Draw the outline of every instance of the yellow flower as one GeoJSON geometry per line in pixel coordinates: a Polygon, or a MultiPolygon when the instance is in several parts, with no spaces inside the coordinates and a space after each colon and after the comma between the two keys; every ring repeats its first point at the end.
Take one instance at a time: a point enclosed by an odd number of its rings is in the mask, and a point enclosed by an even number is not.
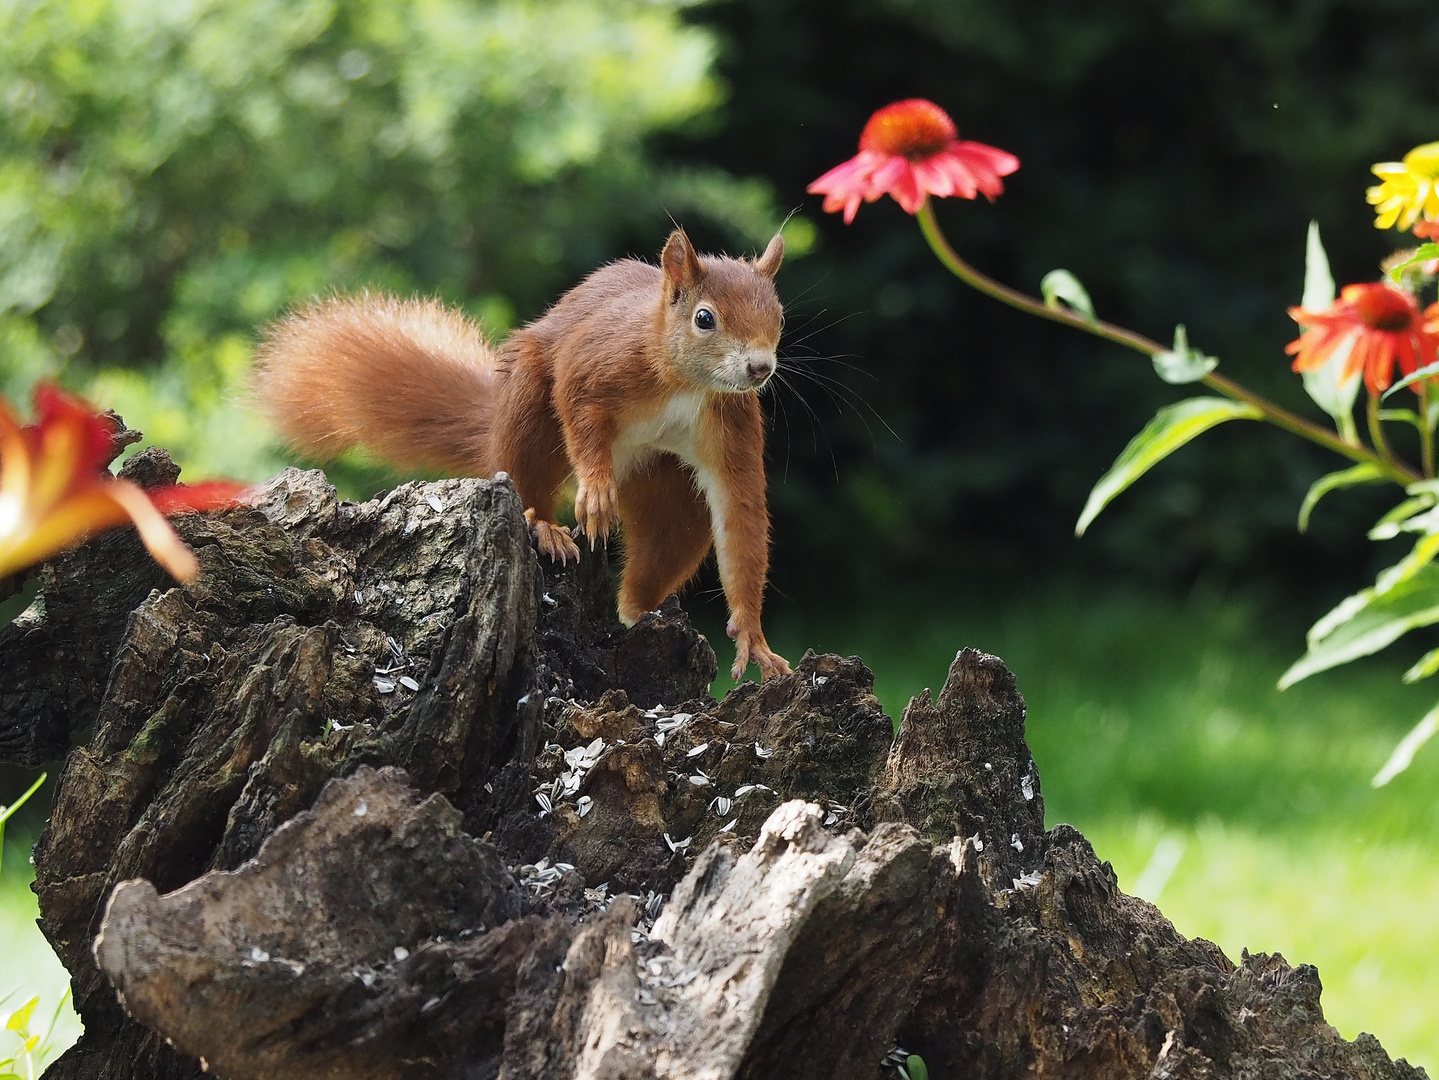
{"type": "Polygon", "coordinates": [[[1439,141],[1417,147],[1404,156],[1403,161],[1375,164],[1371,170],[1383,182],[1367,190],[1367,201],[1376,207],[1376,228],[1385,229],[1396,226],[1408,230],[1422,214],[1425,219],[1439,219],[1439,141]]]}

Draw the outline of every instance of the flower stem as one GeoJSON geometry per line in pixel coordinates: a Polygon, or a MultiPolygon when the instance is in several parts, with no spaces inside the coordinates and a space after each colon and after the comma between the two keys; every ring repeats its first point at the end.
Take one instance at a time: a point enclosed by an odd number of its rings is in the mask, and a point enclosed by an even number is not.
{"type": "Polygon", "coordinates": [[[1432,389],[1428,381],[1421,382],[1420,411],[1421,460],[1424,476],[1432,478],[1435,474],[1435,459],[1434,432],[1430,418],[1432,389]]]}
{"type": "MultiPolygon", "coordinates": [[[[1083,331],[1150,356],[1166,351],[1166,346],[1145,336],[1116,325],[1091,318],[1067,308],[1046,306],[1042,301],[998,282],[977,270],[957,254],[940,230],[930,201],[926,200],[915,214],[922,232],[934,253],[943,265],[971,287],[1018,310],[1083,331]]],[[[1422,478],[1411,467],[1393,458],[1379,433],[1375,445],[1384,451],[1377,454],[1365,446],[1353,444],[1221,375],[1211,372],[1200,380],[1208,387],[1232,399],[1244,402],[1256,408],[1270,423],[1357,462],[1373,463],[1398,484],[1406,485],[1422,478]]],[[[1377,423],[1377,406],[1371,398],[1371,434],[1377,423]]]]}
{"type": "Polygon", "coordinates": [[[1366,414],[1369,432],[1374,448],[1378,455],[1384,462],[1393,463],[1394,459],[1383,433],[1382,421],[1379,415],[1379,394],[1369,393],[1366,414]]]}
{"type": "Polygon", "coordinates": [[[1149,355],[1164,351],[1165,346],[1135,332],[1098,320],[1092,320],[1067,308],[1046,306],[1042,301],[997,282],[975,269],[955,252],[942,233],[934,216],[931,203],[926,199],[916,214],[922,231],[932,250],[946,268],[975,289],[1010,306],[1033,315],[1076,328],[1149,355]]]}

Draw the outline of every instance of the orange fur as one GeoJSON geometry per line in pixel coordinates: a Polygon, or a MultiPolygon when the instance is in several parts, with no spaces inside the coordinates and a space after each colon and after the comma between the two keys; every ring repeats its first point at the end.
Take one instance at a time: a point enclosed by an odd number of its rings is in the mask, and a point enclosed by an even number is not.
{"type": "Polygon", "coordinates": [[[332,297],[298,310],[268,326],[258,353],[257,386],[261,403],[290,445],[321,458],[332,458],[354,446],[362,446],[396,465],[488,475],[488,444],[493,406],[500,380],[496,356],[473,321],[433,300],[406,300],[363,293],[354,298],[332,297]]]}
{"type": "Polygon", "coordinates": [[[790,669],[765,643],[760,618],[768,558],[762,415],[757,392],[773,371],[783,314],[772,281],[784,254],[778,235],[755,261],[698,255],[678,229],[661,254],[661,267],[629,259],[603,266],[567,293],[542,317],[515,332],[492,352],[473,323],[435,303],[365,295],[321,301],[278,322],[266,332],[258,367],[259,397],[288,440],[311,453],[328,457],[360,444],[389,460],[478,475],[511,474],[542,553],[561,560],[579,556],[573,536],[555,521],[560,488],[571,475],[578,481],[574,512],[579,530],[594,544],[623,520],[626,563],[619,596],[620,617],[629,624],[689,581],[714,542],[737,648],[736,677],[753,661],[767,678],[790,669]]]}

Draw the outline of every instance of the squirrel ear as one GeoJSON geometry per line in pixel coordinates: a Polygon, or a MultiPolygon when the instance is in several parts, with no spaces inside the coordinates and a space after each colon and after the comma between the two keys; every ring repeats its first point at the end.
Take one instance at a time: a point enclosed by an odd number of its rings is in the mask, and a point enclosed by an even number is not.
{"type": "Polygon", "coordinates": [[[666,290],[671,293],[696,280],[702,275],[699,260],[683,228],[677,228],[669,236],[661,254],[661,265],[665,275],[666,290]]]}
{"type": "Polygon", "coordinates": [[[781,233],[777,233],[770,241],[762,255],[755,260],[753,264],[755,271],[768,278],[773,278],[780,267],[784,252],[784,241],[781,233]]]}

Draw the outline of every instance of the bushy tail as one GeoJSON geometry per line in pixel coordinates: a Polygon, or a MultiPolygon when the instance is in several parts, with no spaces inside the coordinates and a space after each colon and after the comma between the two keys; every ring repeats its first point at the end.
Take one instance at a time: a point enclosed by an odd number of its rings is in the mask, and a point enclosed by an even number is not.
{"type": "Polygon", "coordinates": [[[435,469],[461,475],[488,475],[491,468],[487,449],[491,415],[500,377],[497,357],[473,321],[435,301],[366,294],[320,300],[273,323],[266,329],[257,359],[256,391],[263,408],[292,447],[328,460],[357,445],[398,466],[435,469]]]}

